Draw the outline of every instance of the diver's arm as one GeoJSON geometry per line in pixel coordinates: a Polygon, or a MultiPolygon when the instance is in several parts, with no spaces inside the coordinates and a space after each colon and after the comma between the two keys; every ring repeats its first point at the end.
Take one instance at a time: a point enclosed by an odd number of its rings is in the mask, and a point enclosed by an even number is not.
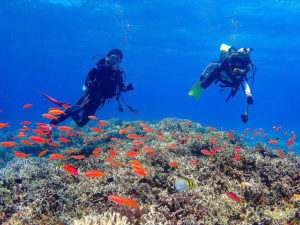
{"type": "Polygon", "coordinates": [[[247,99],[247,103],[249,104],[253,104],[253,99],[250,87],[247,81],[245,79],[242,83],[242,86],[246,95],[247,99]]]}
{"type": "Polygon", "coordinates": [[[122,73],[123,72],[119,71],[120,78],[119,82],[118,86],[119,84],[119,89],[123,92],[129,91],[134,89],[134,87],[132,83],[130,83],[125,86],[123,79],[122,73]]]}

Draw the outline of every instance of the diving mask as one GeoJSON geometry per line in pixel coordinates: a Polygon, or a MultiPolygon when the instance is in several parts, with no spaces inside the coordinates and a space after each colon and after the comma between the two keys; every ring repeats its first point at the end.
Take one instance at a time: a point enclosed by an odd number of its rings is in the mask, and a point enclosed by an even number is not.
{"type": "Polygon", "coordinates": [[[114,65],[117,65],[121,63],[121,59],[119,55],[118,55],[112,54],[114,55],[110,55],[109,58],[110,63],[114,65]]]}

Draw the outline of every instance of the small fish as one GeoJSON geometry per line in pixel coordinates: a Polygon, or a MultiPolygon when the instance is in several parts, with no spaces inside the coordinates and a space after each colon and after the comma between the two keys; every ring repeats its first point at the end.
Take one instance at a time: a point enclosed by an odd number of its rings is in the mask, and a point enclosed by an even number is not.
{"type": "Polygon", "coordinates": [[[93,151],[93,153],[98,153],[102,151],[102,148],[95,148],[93,151]]]}
{"type": "Polygon", "coordinates": [[[280,126],[275,129],[275,131],[277,131],[283,128],[280,126]]]}
{"type": "Polygon", "coordinates": [[[38,153],[38,156],[42,156],[48,152],[50,150],[47,149],[45,150],[43,150],[38,153]]]}
{"type": "Polygon", "coordinates": [[[7,147],[10,147],[18,145],[16,142],[10,141],[3,141],[5,142],[1,142],[0,144],[7,147]]]}
{"type": "Polygon", "coordinates": [[[71,155],[71,158],[78,159],[84,159],[85,157],[85,155],[71,155]]]}
{"type": "Polygon", "coordinates": [[[47,143],[48,141],[48,140],[40,136],[39,136],[33,135],[35,136],[31,136],[28,138],[32,141],[39,143],[47,143]]]}
{"type": "Polygon", "coordinates": [[[261,132],[256,132],[252,134],[255,136],[261,134],[261,132]]]}
{"type": "Polygon", "coordinates": [[[8,122],[6,123],[0,123],[0,129],[4,127],[9,127],[8,123],[10,123],[8,122]]]}
{"type": "Polygon", "coordinates": [[[67,153],[71,153],[69,154],[75,153],[77,152],[71,149],[67,149],[66,152],[67,153]]]}
{"type": "Polygon", "coordinates": [[[26,153],[14,151],[14,155],[18,157],[27,157],[30,155],[28,154],[24,154],[26,153]]]}
{"type": "Polygon", "coordinates": [[[241,201],[241,199],[237,197],[234,193],[230,192],[226,192],[227,196],[234,200],[235,201],[240,203],[241,201]]]}
{"type": "Polygon", "coordinates": [[[155,135],[156,138],[159,139],[163,140],[164,139],[164,135],[155,135]]]}
{"type": "Polygon", "coordinates": [[[25,140],[21,140],[20,142],[26,145],[28,145],[32,146],[33,144],[29,141],[25,140]]]}
{"type": "Polygon", "coordinates": [[[211,127],[213,126],[208,126],[209,129],[213,131],[215,131],[215,128],[211,127]]]}
{"type": "Polygon", "coordinates": [[[101,123],[107,123],[109,121],[104,120],[100,120],[101,123]]]}
{"type": "Polygon", "coordinates": [[[267,136],[268,135],[264,133],[262,136],[263,137],[267,136]]]}
{"type": "Polygon", "coordinates": [[[139,209],[139,208],[135,201],[129,198],[125,198],[117,195],[109,195],[108,198],[114,202],[118,204],[126,205],[133,208],[138,209],[139,209]]]}
{"type": "Polygon", "coordinates": [[[70,141],[70,140],[66,138],[60,137],[61,138],[57,138],[62,142],[69,143],[70,141]]]}
{"type": "Polygon", "coordinates": [[[199,135],[195,135],[193,136],[199,139],[202,139],[203,137],[199,135]]]}
{"type": "Polygon", "coordinates": [[[151,129],[147,127],[144,127],[143,130],[145,130],[145,131],[150,133],[154,133],[155,132],[151,129]]]}
{"type": "Polygon", "coordinates": [[[271,138],[270,139],[268,142],[268,143],[273,144],[277,144],[278,142],[278,141],[271,138]]]}
{"type": "Polygon", "coordinates": [[[144,142],[137,140],[133,140],[133,143],[140,145],[144,145],[144,142]]]}
{"type": "Polygon", "coordinates": [[[42,116],[48,119],[58,119],[58,117],[54,116],[55,115],[44,113],[46,114],[42,114],[42,116]]]}
{"type": "Polygon", "coordinates": [[[186,121],[187,122],[183,122],[187,125],[193,125],[191,123],[186,121]]]}
{"type": "Polygon", "coordinates": [[[239,152],[235,152],[235,157],[233,159],[241,160],[241,158],[239,154],[237,153],[239,152]]]}
{"type": "Polygon", "coordinates": [[[277,152],[281,157],[285,158],[285,155],[279,150],[277,150],[277,152]]]}
{"type": "Polygon", "coordinates": [[[262,132],[264,133],[264,129],[263,128],[259,128],[261,131],[262,132]]]}
{"type": "Polygon", "coordinates": [[[70,105],[66,103],[62,104],[62,106],[66,108],[71,108],[71,105],[70,105]]]}
{"type": "Polygon", "coordinates": [[[212,155],[212,154],[209,150],[203,149],[201,150],[202,154],[207,155],[212,155]]]}
{"type": "Polygon", "coordinates": [[[208,141],[214,144],[217,144],[216,140],[218,139],[216,138],[211,138],[213,139],[210,140],[208,141]]]}
{"type": "Polygon", "coordinates": [[[170,149],[175,150],[176,150],[176,147],[173,145],[169,143],[167,143],[167,145],[170,149]]]}
{"type": "Polygon", "coordinates": [[[58,153],[52,153],[50,156],[50,158],[57,159],[65,159],[65,156],[62,155],[58,153]]]}
{"type": "Polygon", "coordinates": [[[133,172],[138,175],[141,176],[143,176],[148,177],[146,176],[150,173],[146,171],[147,170],[142,167],[136,165],[132,165],[134,166],[133,172]]]}
{"type": "Polygon", "coordinates": [[[132,158],[137,156],[139,153],[138,151],[130,151],[126,153],[125,152],[125,156],[127,156],[132,157],[132,158]]]}
{"type": "Polygon", "coordinates": [[[249,129],[250,128],[247,128],[243,131],[246,133],[249,129]]]}
{"type": "Polygon", "coordinates": [[[127,130],[128,129],[124,128],[120,130],[119,133],[120,134],[122,134],[126,132],[127,130]]]}
{"type": "Polygon", "coordinates": [[[122,163],[113,163],[112,166],[122,166],[124,164],[122,163]]]}
{"type": "Polygon", "coordinates": [[[138,138],[139,136],[139,135],[132,133],[130,134],[128,134],[127,137],[130,138],[138,138]]]}
{"type": "Polygon", "coordinates": [[[169,165],[171,166],[175,166],[176,167],[180,165],[179,163],[175,162],[170,162],[169,165]]]}
{"type": "Polygon", "coordinates": [[[183,178],[177,178],[175,181],[174,186],[177,191],[179,191],[192,190],[194,187],[195,186],[193,181],[191,179],[183,178]]]}
{"type": "Polygon", "coordinates": [[[50,114],[58,115],[65,114],[66,116],[65,111],[58,109],[53,109],[55,110],[50,110],[49,113],[50,114]]]}
{"type": "Polygon", "coordinates": [[[32,104],[26,104],[22,106],[24,107],[22,108],[27,108],[32,107],[32,104]]]}
{"type": "Polygon", "coordinates": [[[55,142],[52,142],[48,144],[54,147],[61,147],[61,145],[59,145],[59,144],[55,142]]]}
{"type": "Polygon", "coordinates": [[[132,127],[131,125],[127,127],[127,129],[132,130],[134,130],[133,125],[132,127]]]}
{"type": "Polygon", "coordinates": [[[62,167],[67,171],[73,175],[78,176],[79,174],[77,168],[71,165],[63,163],[63,166],[62,167]]]}
{"type": "Polygon", "coordinates": [[[196,165],[200,162],[198,161],[191,161],[190,164],[192,165],[196,165]]]}
{"type": "Polygon", "coordinates": [[[145,154],[149,154],[147,153],[151,154],[155,154],[156,152],[156,150],[151,147],[147,146],[145,146],[142,148],[146,150],[145,154]]]}
{"type": "Polygon", "coordinates": [[[67,135],[72,136],[76,136],[76,134],[72,132],[67,132],[67,135]]]}
{"type": "Polygon", "coordinates": [[[23,126],[25,130],[30,131],[30,129],[25,125],[23,126]]]}
{"type": "Polygon", "coordinates": [[[82,136],[86,135],[84,133],[80,131],[76,131],[77,134],[82,136]]]}
{"type": "Polygon", "coordinates": [[[47,136],[47,134],[40,130],[36,129],[32,129],[33,132],[40,135],[47,136]]]}
{"type": "Polygon", "coordinates": [[[177,138],[176,134],[173,132],[172,133],[173,137],[177,138]]]}
{"type": "Polygon", "coordinates": [[[64,131],[70,131],[74,129],[73,127],[65,126],[58,126],[57,129],[64,131]]]}
{"type": "Polygon", "coordinates": [[[99,119],[95,116],[92,115],[88,116],[88,118],[96,120],[99,119]]]}
{"type": "Polygon", "coordinates": [[[104,126],[102,127],[106,126],[106,124],[99,122],[96,124],[99,126],[104,126]]]}
{"type": "Polygon", "coordinates": [[[28,121],[22,121],[21,124],[26,125],[32,124],[32,122],[28,121]]]}
{"type": "Polygon", "coordinates": [[[285,135],[289,132],[286,131],[282,134],[285,135]]]}
{"type": "Polygon", "coordinates": [[[108,158],[105,159],[105,161],[110,162],[115,162],[116,160],[116,159],[108,157],[108,158]]]}
{"type": "Polygon", "coordinates": [[[98,177],[105,176],[105,173],[101,172],[103,171],[95,170],[92,170],[85,172],[83,175],[87,177],[94,177],[92,178],[98,177]]]}
{"type": "Polygon", "coordinates": [[[226,133],[231,140],[234,140],[233,136],[228,132],[224,131],[224,133],[226,133]]]}

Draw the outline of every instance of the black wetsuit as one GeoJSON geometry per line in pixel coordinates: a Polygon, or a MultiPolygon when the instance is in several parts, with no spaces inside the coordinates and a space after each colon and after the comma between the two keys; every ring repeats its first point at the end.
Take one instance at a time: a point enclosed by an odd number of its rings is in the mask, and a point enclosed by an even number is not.
{"type": "Polygon", "coordinates": [[[250,71],[249,64],[251,62],[249,57],[237,52],[232,52],[225,55],[217,62],[213,62],[208,65],[201,74],[200,79],[201,83],[200,84],[202,88],[206,88],[210,86],[215,80],[216,84],[219,81],[223,84],[219,85],[223,88],[227,87],[231,87],[232,89],[230,94],[226,101],[228,101],[230,97],[233,97],[238,91],[241,85],[247,97],[247,102],[252,105],[253,101],[252,96],[250,88],[248,84],[246,75],[250,71]]]}
{"type": "Polygon", "coordinates": [[[108,58],[103,58],[97,63],[97,67],[90,70],[88,74],[85,82],[85,86],[87,89],[83,95],[79,99],[75,104],[75,105],[65,111],[65,114],[61,114],[58,118],[51,121],[50,124],[56,125],[69,117],[71,117],[79,127],[81,127],[88,123],[90,119],[89,116],[94,115],[98,107],[104,105],[106,100],[111,98],[115,96],[119,97],[121,92],[128,91],[127,86],[125,87],[123,79],[123,73],[118,66],[114,65],[114,66],[111,65],[108,58]],[[82,112],[81,116],[77,113],[82,112]]]}

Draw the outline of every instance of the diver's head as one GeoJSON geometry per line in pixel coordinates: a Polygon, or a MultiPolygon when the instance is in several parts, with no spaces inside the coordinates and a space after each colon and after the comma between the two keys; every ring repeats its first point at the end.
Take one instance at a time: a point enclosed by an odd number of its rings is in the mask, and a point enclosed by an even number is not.
{"type": "Polygon", "coordinates": [[[112,49],[112,50],[108,52],[107,57],[108,59],[109,57],[109,60],[110,64],[115,65],[119,65],[121,63],[123,55],[121,50],[117,49],[112,49]]]}
{"type": "Polygon", "coordinates": [[[250,52],[254,49],[250,48],[240,48],[233,52],[232,52],[230,56],[229,56],[231,63],[234,69],[235,68],[245,68],[251,63],[250,54],[250,52]]]}

